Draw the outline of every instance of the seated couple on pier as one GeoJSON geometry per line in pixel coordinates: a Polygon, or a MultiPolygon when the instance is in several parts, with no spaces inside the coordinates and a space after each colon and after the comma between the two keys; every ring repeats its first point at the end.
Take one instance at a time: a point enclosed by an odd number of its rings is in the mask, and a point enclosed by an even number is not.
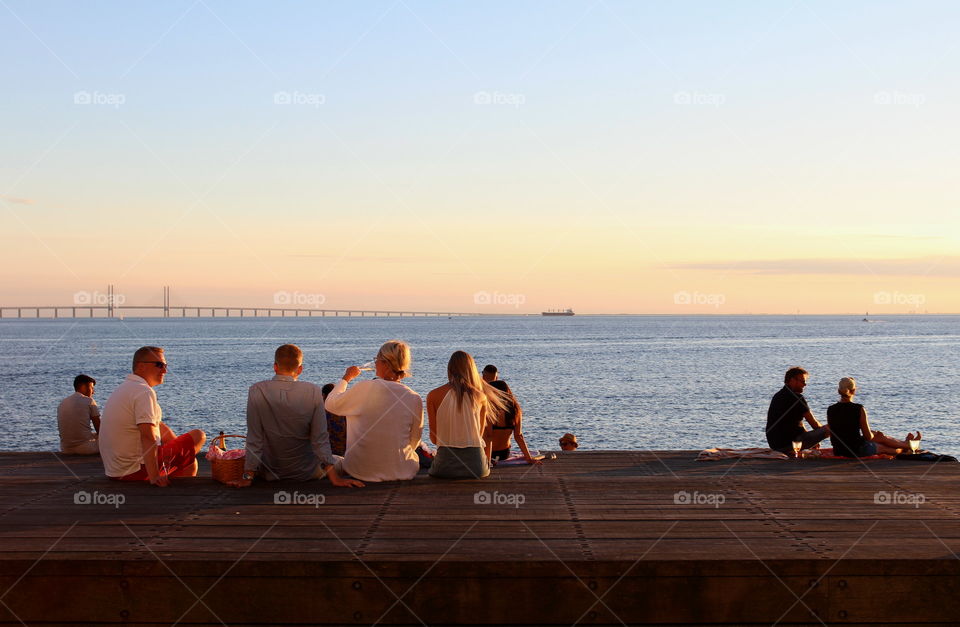
{"type": "Polygon", "coordinates": [[[393,339],[381,347],[374,361],[377,378],[361,382],[348,390],[348,384],[360,374],[360,368],[351,365],[324,400],[322,388],[310,383],[297,380],[303,369],[303,352],[293,344],[281,345],[274,354],[274,378],[254,384],[249,390],[247,405],[247,435],[244,473],[240,480],[232,483],[238,487],[248,487],[257,476],[269,480],[311,480],[326,476],[334,486],[362,487],[368,482],[413,479],[420,467],[417,453],[423,424],[422,398],[416,392],[400,382],[409,372],[411,358],[409,345],[393,339]],[[326,411],[345,417],[347,446],[342,457],[332,453],[326,415],[326,411]]]}
{"type": "Polygon", "coordinates": [[[825,427],[817,421],[802,393],[807,384],[809,373],[801,367],[791,367],[785,374],[784,387],[773,396],[767,413],[766,436],[770,448],[795,457],[794,443],[799,441],[800,449],[818,448],[821,441],[830,436],[835,456],[850,457],[868,457],[879,454],[894,455],[910,450],[910,440],[921,440],[922,434],[918,431],[916,435],[909,433],[904,440],[898,440],[870,428],[866,410],[861,404],[852,402],[856,389],[856,381],[849,377],[841,379],[838,386],[840,401],[827,409],[828,423],[825,427]],[[805,430],[803,425],[805,419],[811,427],[810,431],[805,430]]]}

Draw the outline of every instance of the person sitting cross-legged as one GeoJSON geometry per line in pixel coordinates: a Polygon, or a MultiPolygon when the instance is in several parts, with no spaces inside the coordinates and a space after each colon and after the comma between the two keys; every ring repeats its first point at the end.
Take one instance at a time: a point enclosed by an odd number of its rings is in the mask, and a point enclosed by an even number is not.
{"type": "Polygon", "coordinates": [[[340,478],[333,465],[337,461],[330,449],[326,415],[321,388],[315,384],[297,380],[303,370],[303,352],[294,344],[285,344],[276,349],[273,367],[275,375],[272,379],[259,382],[251,386],[248,390],[246,452],[242,479],[230,483],[237,487],[249,487],[258,474],[269,480],[308,481],[326,476],[333,485],[344,487],[364,487],[363,483],[353,479],[340,478]]]}
{"type": "Polygon", "coordinates": [[[793,442],[800,441],[802,449],[815,447],[830,434],[829,426],[821,425],[813,415],[803,394],[809,375],[807,371],[800,367],[792,367],[786,371],[784,378],[784,387],[773,396],[768,409],[765,433],[770,448],[786,454],[793,456],[793,442]],[[802,424],[804,420],[812,427],[810,431],[805,430],[802,424]]]}
{"type": "Polygon", "coordinates": [[[420,469],[420,460],[417,453],[423,429],[423,400],[417,393],[401,382],[410,374],[411,352],[408,344],[399,340],[390,340],[381,346],[374,361],[377,378],[358,382],[351,387],[347,387],[361,372],[358,366],[350,366],[327,397],[326,406],[332,412],[346,417],[346,451],[335,467],[347,475],[369,482],[412,480],[420,469]]]}
{"type": "Polygon", "coordinates": [[[847,457],[867,457],[878,454],[895,455],[909,450],[909,440],[921,440],[922,434],[918,431],[916,435],[909,432],[904,440],[898,440],[871,429],[866,410],[862,404],[852,402],[857,390],[856,380],[850,377],[845,377],[839,381],[838,390],[841,400],[828,408],[827,417],[835,455],[847,457]]]}

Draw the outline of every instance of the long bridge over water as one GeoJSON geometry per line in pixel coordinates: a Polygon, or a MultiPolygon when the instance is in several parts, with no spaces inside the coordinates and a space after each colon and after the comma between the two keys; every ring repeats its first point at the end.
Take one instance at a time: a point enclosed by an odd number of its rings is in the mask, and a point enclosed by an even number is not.
{"type": "Polygon", "coordinates": [[[451,317],[505,315],[511,314],[417,311],[322,309],[279,307],[223,307],[201,306],[105,306],[75,305],[57,306],[20,306],[0,307],[0,319],[73,318],[119,318],[134,314],[138,317],[190,318],[199,317],[390,317],[451,317]]]}
{"type": "Polygon", "coordinates": [[[169,287],[164,288],[162,305],[127,305],[122,297],[117,296],[112,286],[108,286],[106,294],[95,303],[61,305],[0,306],[0,319],[79,318],[122,318],[128,315],[139,317],[181,318],[218,317],[453,317],[501,315],[510,315],[499,313],[478,313],[426,311],[369,310],[359,309],[327,309],[293,306],[257,307],[193,306],[171,304],[169,287]]]}

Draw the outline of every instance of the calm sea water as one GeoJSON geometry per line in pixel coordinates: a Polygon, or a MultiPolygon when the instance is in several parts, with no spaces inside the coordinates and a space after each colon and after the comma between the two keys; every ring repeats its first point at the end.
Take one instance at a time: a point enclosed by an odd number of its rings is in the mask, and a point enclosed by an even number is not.
{"type": "Polygon", "coordinates": [[[864,323],[860,317],[823,316],[691,317],[576,317],[570,318],[515,317],[449,318],[346,318],[54,320],[0,320],[0,400],[1,450],[55,450],[58,444],[55,414],[59,400],[72,392],[72,378],[81,371],[98,379],[96,398],[101,405],[129,371],[133,350],[146,343],[164,346],[171,367],[165,384],[156,389],[167,421],[178,432],[188,428],[243,433],[246,390],[250,384],[272,376],[272,353],[277,345],[293,341],[306,352],[303,379],[320,384],[337,380],[346,366],[371,360],[382,342],[395,337],[408,341],[414,350],[413,377],[405,381],[422,396],[445,381],[446,359],[457,348],[472,353],[480,366],[494,362],[523,404],[528,442],[536,448],[555,448],[558,436],[567,431],[577,434],[583,449],[697,449],[713,446],[765,446],[764,423],[769,397],[781,387],[784,369],[798,363],[812,372],[806,395],[816,416],[825,421],[826,407],[836,400],[836,382],[843,376],[855,376],[874,427],[901,438],[908,430],[922,429],[930,449],[960,456],[956,422],[960,412],[960,364],[960,316],[891,316],[864,323]]]}

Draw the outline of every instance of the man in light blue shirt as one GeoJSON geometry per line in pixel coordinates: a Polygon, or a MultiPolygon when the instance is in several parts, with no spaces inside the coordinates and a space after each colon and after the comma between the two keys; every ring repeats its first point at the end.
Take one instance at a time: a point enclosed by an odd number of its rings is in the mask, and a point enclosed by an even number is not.
{"type": "Polygon", "coordinates": [[[275,377],[255,384],[248,391],[246,452],[243,478],[232,483],[238,487],[248,487],[258,473],[268,480],[285,480],[306,481],[327,476],[333,485],[345,487],[364,487],[363,483],[353,479],[339,478],[333,466],[336,460],[331,451],[321,388],[311,383],[297,380],[303,369],[303,355],[298,346],[286,344],[276,349],[274,365],[275,377]]]}

